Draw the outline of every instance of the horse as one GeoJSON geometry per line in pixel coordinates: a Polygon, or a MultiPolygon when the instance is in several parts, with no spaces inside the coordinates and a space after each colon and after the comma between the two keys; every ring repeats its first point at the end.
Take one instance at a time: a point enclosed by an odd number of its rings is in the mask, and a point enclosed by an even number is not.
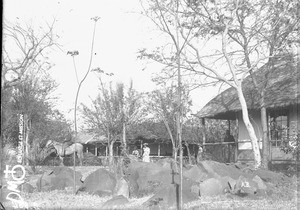
{"type": "Polygon", "coordinates": [[[70,155],[74,153],[74,151],[75,151],[80,161],[80,165],[82,166],[83,154],[83,145],[79,143],[74,143],[68,146],[65,146],[64,143],[60,143],[52,140],[49,140],[46,145],[46,149],[47,148],[51,146],[52,146],[55,148],[56,152],[59,157],[61,161],[61,165],[63,165],[63,160],[66,155],[70,155]]]}

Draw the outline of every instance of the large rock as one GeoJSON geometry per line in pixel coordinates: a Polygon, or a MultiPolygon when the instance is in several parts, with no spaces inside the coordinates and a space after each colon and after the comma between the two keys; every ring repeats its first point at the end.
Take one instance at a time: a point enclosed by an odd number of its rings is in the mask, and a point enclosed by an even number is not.
{"type": "Polygon", "coordinates": [[[245,195],[253,195],[257,193],[258,188],[258,184],[254,181],[243,176],[240,176],[235,186],[235,192],[236,194],[245,195]]]}
{"type": "Polygon", "coordinates": [[[268,170],[263,169],[259,169],[254,171],[253,172],[254,177],[256,175],[258,176],[265,182],[271,183],[275,185],[280,185],[284,183],[287,184],[289,183],[293,183],[293,180],[289,177],[288,177],[282,173],[279,173],[268,170]]]}
{"type": "Polygon", "coordinates": [[[183,176],[200,183],[201,182],[207,179],[212,177],[204,167],[199,167],[196,165],[194,166],[193,166],[189,169],[183,172],[183,176]]]}
{"type": "Polygon", "coordinates": [[[54,169],[49,172],[45,172],[37,181],[36,186],[37,184],[37,191],[41,191],[62,190],[67,188],[68,187],[73,187],[74,185],[74,180],[77,188],[79,188],[82,184],[81,180],[82,176],[81,173],[76,171],[75,174],[75,180],[74,179],[74,171],[71,169],[67,167],[55,167],[54,169]]]}
{"type": "Polygon", "coordinates": [[[168,167],[163,167],[162,165],[154,163],[153,163],[134,162],[129,165],[127,172],[127,176],[129,183],[130,195],[132,196],[139,197],[153,193],[168,184],[171,184],[174,179],[174,174],[172,174],[172,170],[168,167]]]}
{"type": "Polygon", "coordinates": [[[219,178],[219,179],[221,182],[223,189],[223,190],[225,193],[230,192],[232,192],[235,188],[235,186],[237,182],[237,180],[235,180],[228,176],[226,176],[224,177],[219,178]]]}
{"type": "Polygon", "coordinates": [[[129,188],[128,184],[124,178],[121,178],[117,180],[117,182],[115,190],[115,196],[117,196],[121,195],[127,198],[129,198],[129,188]]]}
{"type": "Polygon", "coordinates": [[[215,178],[210,178],[200,183],[200,195],[203,196],[215,196],[220,195],[225,193],[225,189],[223,183],[219,179],[215,178]]]}
{"type": "Polygon", "coordinates": [[[241,176],[252,179],[254,176],[254,175],[247,173],[244,172],[233,165],[228,165],[226,164],[213,161],[210,161],[206,160],[208,161],[203,161],[198,165],[202,165],[210,174],[214,175],[215,178],[220,177],[228,176],[232,178],[232,179],[239,180],[237,179],[241,176]]]}
{"type": "Polygon", "coordinates": [[[20,191],[27,193],[33,193],[34,192],[34,188],[31,184],[27,183],[22,183],[24,184],[20,185],[20,191]]]}
{"type": "Polygon", "coordinates": [[[116,180],[115,176],[110,172],[104,169],[98,169],[87,176],[82,186],[78,191],[83,191],[93,195],[105,196],[112,195],[116,186],[117,181],[116,180]]]}
{"type": "Polygon", "coordinates": [[[164,159],[160,159],[155,163],[163,167],[164,168],[172,169],[171,168],[174,161],[172,158],[162,158],[164,159]]]}
{"type": "Polygon", "coordinates": [[[257,183],[258,187],[258,189],[262,190],[266,190],[267,188],[267,187],[263,180],[257,175],[252,179],[252,180],[257,183]]]}
{"type": "MultiPolygon", "coordinates": [[[[144,203],[145,208],[158,209],[168,209],[171,207],[176,207],[177,204],[178,206],[179,198],[179,185],[177,184],[170,184],[160,189],[153,196],[144,203]]],[[[191,183],[189,183],[189,180],[185,179],[183,181],[182,197],[183,203],[186,203],[197,200],[199,198],[197,194],[192,192],[191,189],[191,183]]]]}
{"type": "Polygon", "coordinates": [[[114,196],[114,197],[107,201],[103,204],[102,208],[107,209],[112,209],[124,206],[125,205],[130,202],[128,200],[128,199],[122,195],[117,195],[119,196],[114,196]]]}

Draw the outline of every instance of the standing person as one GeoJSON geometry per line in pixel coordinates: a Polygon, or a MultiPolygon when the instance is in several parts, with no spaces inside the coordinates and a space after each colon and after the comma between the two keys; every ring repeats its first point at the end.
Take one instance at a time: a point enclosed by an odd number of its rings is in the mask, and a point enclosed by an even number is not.
{"type": "Polygon", "coordinates": [[[142,161],[145,162],[150,162],[150,148],[148,147],[148,143],[144,143],[143,146],[143,154],[142,161]]]}
{"type": "Polygon", "coordinates": [[[198,148],[197,160],[196,158],[198,164],[199,163],[202,161],[203,161],[203,148],[199,143],[198,148]]]}
{"type": "MultiPolygon", "coordinates": [[[[236,145],[232,144],[226,144],[224,150],[225,148],[225,158],[227,163],[230,163],[235,158],[232,158],[232,156],[234,153],[234,146],[236,145]]],[[[224,138],[224,142],[232,143],[236,142],[235,141],[234,137],[230,134],[230,130],[226,130],[226,133],[224,138]]]]}

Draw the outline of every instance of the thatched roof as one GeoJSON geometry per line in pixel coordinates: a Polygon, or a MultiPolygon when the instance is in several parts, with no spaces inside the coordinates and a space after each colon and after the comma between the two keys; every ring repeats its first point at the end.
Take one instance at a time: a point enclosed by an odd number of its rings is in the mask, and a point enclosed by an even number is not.
{"type": "Polygon", "coordinates": [[[100,143],[105,143],[107,142],[107,138],[104,136],[99,136],[95,134],[81,132],[77,134],[76,142],[83,144],[87,144],[100,143]]]}
{"type": "MultiPolygon", "coordinates": [[[[299,62],[297,66],[295,62],[288,60],[275,64],[273,68],[269,70],[265,65],[257,71],[254,75],[260,84],[262,84],[267,80],[267,84],[265,96],[265,103],[267,108],[274,109],[282,107],[286,107],[292,105],[299,104],[299,100],[300,86],[298,84],[300,74],[299,67],[299,62]]],[[[235,113],[241,110],[241,106],[239,102],[236,89],[231,87],[215,97],[204,106],[196,115],[199,117],[222,119],[235,119],[235,113]]],[[[242,85],[245,98],[247,103],[248,109],[260,109],[259,95],[254,86],[251,78],[248,76],[244,81],[242,85]]]]}

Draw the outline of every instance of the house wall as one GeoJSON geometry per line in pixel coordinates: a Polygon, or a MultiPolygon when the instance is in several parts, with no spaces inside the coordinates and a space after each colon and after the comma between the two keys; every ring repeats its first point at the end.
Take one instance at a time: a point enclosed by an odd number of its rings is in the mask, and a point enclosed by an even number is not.
{"type": "MultiPolygon", "coordinates": [[[[248,134],[246,127],[242,119],[242,113],[240,112],[238,116],[239,127],[238,148],[238,160],[253,160],[253,155],[252,148],[249,135],[248,134]],[[244,142],[247,141],[249,142],[244,142]]],[[[299,130],[299,126],[298,122],[300,119],[300,112],[297,110],[300,110],[300,105],[296,106],[294,106],[289,108],[289,118],[290,136],[292,136],[295,131],[299,130]]],[[[250,120],[253,126],[258,139],[259,139],[260,143],[260,149],[262,149],[262,143],[261,141],[262,137],[262,133],[260,115],[260,111],[251,111],[249,112],[250,118],[250,120]]],[[[271,147],[270,155],[272,160],[289,160],[293,159],[291,154],[286,154],[278,147],[271,147]]]]}
{"type": "Polygon", "coordinates": [[[300,114],[299,109],[300,111],[300,105],[296,106],[291,107],[289,114],[289,116],[290,122],[289,120],[290,133],[289,133],[291,136],[295,133],[293,132],[297,132],[297,130],[300,130],[299,123],[298,123],[300,119],[300,114]]]}
{"type": "MultiPolygon", "coordinates": [[[[247,149],[251,149],[252,147],[250,141],[249,143],[250,138],[246,127],[243,121],[242,116],[242,114],[241,111],[238,115],[238,125],[239,123],[238,135],[239,149],[245,150],[247,149]]],[[[261,144],[262,137],[262,133],[260,116],[260,112],[258,111],[249,110],[249,115],[250,121],[252,124],[258,139],[260,142],[260,148],[262,148],[262,142],[261,144]]]]}

